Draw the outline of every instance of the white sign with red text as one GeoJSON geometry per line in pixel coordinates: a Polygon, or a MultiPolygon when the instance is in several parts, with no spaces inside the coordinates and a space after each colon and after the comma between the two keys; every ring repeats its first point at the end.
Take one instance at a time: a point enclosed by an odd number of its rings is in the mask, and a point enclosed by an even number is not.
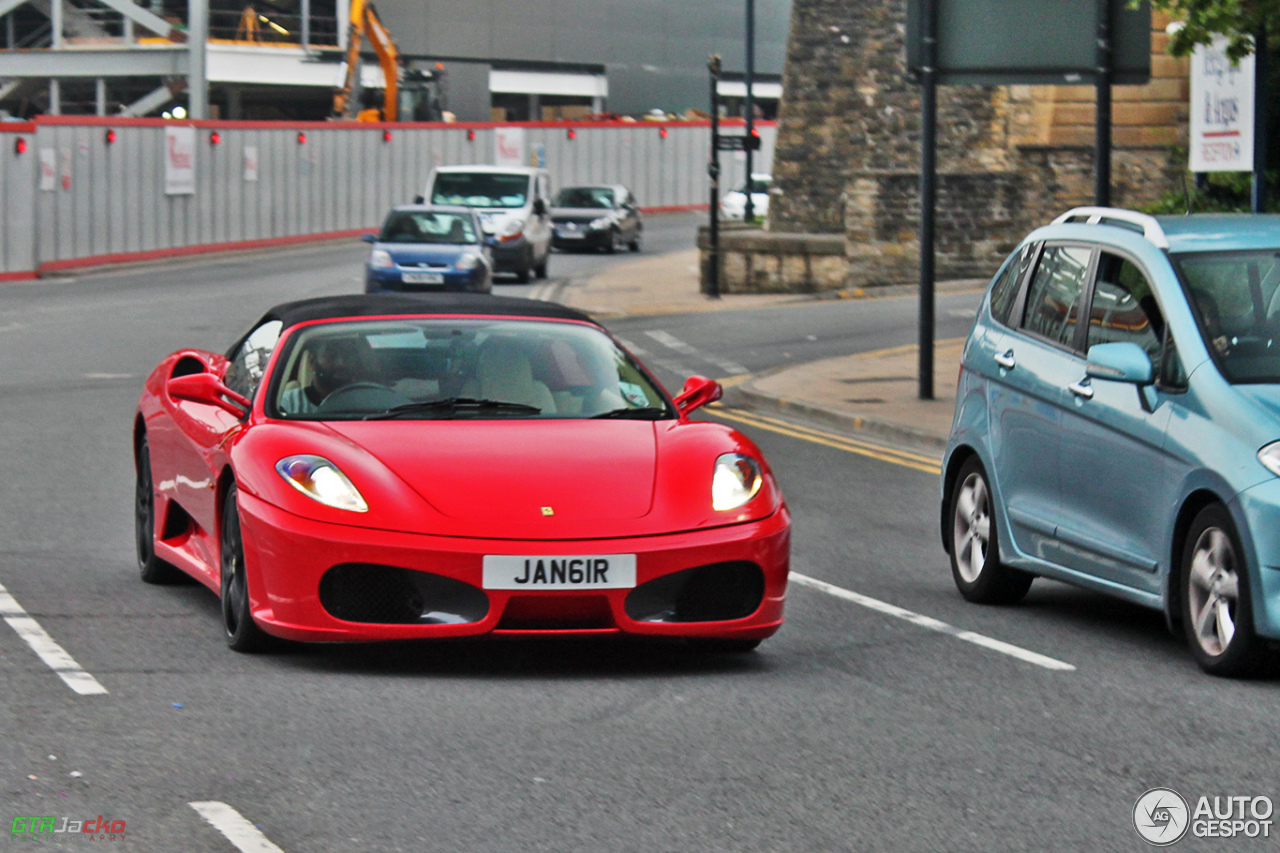
{"type": "Polygon", "coordinates": [[[518,127],[499,127],[494,129],[494,164],[500,166],[525,166],[525,129],[518,127]]]}
{"type": "Polygon", "coordinates": [[[1211,46],[1199,46],[1193,54],[1191,66],[1190,137],[1190,170],[1194,172],[1235,171],[1253,171],[1254,121],[1254,58],[1251,54],[1234,66],[1226,54],[1226,40],[1218,37],[1211,46]]]}
{"type": "Polygon", "coordinates": [[[57,174],[57,153],[55,148],[41,148],[39,152],[40,174],[40,190],[46,192],[52,192],[56,190],[57,174]]]}
{"type": "Polygon", "coordinates": [[[191,195],[195,193],[195,162],[196,132],[194,127],[182,126],[170,126],[165,128],[165,195],[191,195]]]}

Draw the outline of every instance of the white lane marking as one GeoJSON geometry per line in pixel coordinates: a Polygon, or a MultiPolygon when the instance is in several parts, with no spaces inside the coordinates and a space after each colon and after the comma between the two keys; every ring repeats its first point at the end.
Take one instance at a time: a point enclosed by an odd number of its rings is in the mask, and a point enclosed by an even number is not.
{"type": "Polygon", "coordinates": [[[705,353],[663,330],[646,330],[645,334],[659,343],[682,354],[704,360],[725,371],[727,375],[735,376],[748,373],[747,368],[735,362],[705,353]]]}
{"type": "Polygon", "coordinates": [[[39,657],[48,666],[75,692],[81,695],[107,694],[107,689],[77,663],[18,603],[4,587],[0,584],[0,616],[39,657]]]}
{"type": "Polygon", "coordinates": [[[1057,671],[1076,671],[1076,666],[971,631],[960,629],[940,621],[830,584],[792,571],[790,579],[802,585],[912,623],[918,626],[954,637],[1044,668],[1057,671]]]}
{"type": "Polygon", "coordinates": [[[257,828],[230,806],[218,801],[201,801],[189,803],[204,819],[227,838],[241,853],[283,853],[282,849],[270,841],[257,828]]]}
{"type": "Polygon", "coordinates": [[[683,364],[662,358],[624,338],[618,338],[619,342],[632,354],[642,361],[646,365],[661,367],[678,376],[687,376],[690,372],[683,364]]]}

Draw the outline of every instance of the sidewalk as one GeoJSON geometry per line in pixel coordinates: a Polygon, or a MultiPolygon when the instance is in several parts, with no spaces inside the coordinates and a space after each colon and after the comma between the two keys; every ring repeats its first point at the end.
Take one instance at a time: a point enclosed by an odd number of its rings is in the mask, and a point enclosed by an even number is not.
{"type": "MultiPolygon", "coordinates": [[[[952,420],[962,338],[936,342],[934,361],[934,400],[918,399],[918,346],[912,345],[823,360],[726,381],[725,402],[732,406],[799,417],[847,433],[940,454],[945,446],[952,420]]],[[[563,291],[563,303],[603,318],[738,309],[832,298],[872,298],[883,295],[908,295],[915,292],[914,285],[818,296],[806,294],[728,295],[712,300],[698,292],[697,252],[692,250],[645,258],[620,266],[563,291]]],[[[939,283],[939,290],[977,289],[987,282],[971,281],[939,283]]]]}

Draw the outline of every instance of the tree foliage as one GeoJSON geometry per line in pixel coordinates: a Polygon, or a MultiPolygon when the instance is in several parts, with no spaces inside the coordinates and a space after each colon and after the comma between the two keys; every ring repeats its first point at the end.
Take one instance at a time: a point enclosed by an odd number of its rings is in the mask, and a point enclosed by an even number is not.
{"type": "Polygon", "coordinates": [[[1183,23],[1173,34],[1169,49],[1174,56],[1188,56],[1198,44],[1210,44],[1216,35],[1226,36],[1228,43],[1227,54],[1234,61],[1253,53],[1255,33],[1266,32],[1273,37],[1280,36],[1280,0],[1151,0],[1151,8],[1167,12],[1175,20],[1183,23]]]}

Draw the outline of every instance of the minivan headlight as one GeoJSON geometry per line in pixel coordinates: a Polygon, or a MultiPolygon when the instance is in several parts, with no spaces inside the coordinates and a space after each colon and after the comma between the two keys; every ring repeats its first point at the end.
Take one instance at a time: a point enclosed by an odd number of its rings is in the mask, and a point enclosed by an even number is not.
{"type": "Polygon", "coordinates": [[[523,234],[525,223],[522,219],[513,219],[506,224],[499,235],[499,239],[503,241],[507,241],[520,238],[523,234]]]}
{"type": "Polygon", "coordinates": [[[1269,444],[1263,447],[1258,451],[1257,456],[1262,465],[1275,475],[1280,476],[1280,440],[1269,444]]]}

